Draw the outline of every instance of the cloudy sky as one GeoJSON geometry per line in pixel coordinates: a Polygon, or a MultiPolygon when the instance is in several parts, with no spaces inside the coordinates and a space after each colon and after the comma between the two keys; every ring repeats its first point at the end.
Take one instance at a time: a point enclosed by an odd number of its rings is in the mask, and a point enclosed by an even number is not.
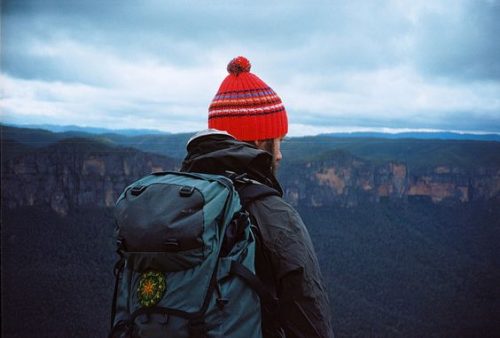
{"type": "Polygon", "coordinates": [[[206,127],[208,106],[225,76],[227,63],[235,56],[244,55],[252,62],[252,70],[281,96],[289,115],[291,136],[324,132],[366,130],[387,131],[420,129],[500,133],[500,0],[444,0],[318,1],[156,0],[147,1],[1,0],[1,122],[21,124],[51,124],[117,128],[147,128],[175,132],[195,131],[206,127]]]}

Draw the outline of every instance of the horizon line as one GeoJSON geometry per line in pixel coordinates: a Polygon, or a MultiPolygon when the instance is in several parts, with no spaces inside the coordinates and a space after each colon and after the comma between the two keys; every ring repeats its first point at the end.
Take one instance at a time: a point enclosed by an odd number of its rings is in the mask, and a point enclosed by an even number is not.
{"type": "MultiPolygon", "coordinates": [[[[349,134],[366,133],[389,134],[393,135],[411,133],[431,134],[446,133],[465,135],[493,135],[500,136],[500,131],[469,130],[449,129],[421,128],[404,128],[382,127],[361,127],[357,126],[339,127],[315,127],[298,124],[290,124],[291,129],[287,135],[289,137],[296,137],[317,136],[331,134],[349,134]],[[297,129],[301,131],[300,133],[292,129],[297,129]]],[[[129,131],[148,131],[167,134],[180,134],[195,133],[204,129],[176,132],[172,132],[167,130],[148,128],[112,128],[100,126],[81,125],[73,124],[21,124],[5,122],[0,121],[0,125],[32,129],[35,128],[51,131],[46,128],[52,127],[90,129],[102,129],[110,132],[129,131]]]]}

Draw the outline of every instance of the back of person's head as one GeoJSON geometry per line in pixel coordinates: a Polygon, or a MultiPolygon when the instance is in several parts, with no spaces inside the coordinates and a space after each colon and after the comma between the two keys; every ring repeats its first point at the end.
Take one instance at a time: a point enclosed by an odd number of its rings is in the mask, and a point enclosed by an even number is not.
{"type": "Polygon", "coordinates": [[[209,128],[226,131],[237,139],[243,141],[255,141],[282,138],[288,133],[287,113],[279,96],[263,81],[257,76],[250,72],[251,64],[245,57],[239,56],[230,61],[227,67],[229,74],[223,81],[209,108],[208,124],[209,128]]]}

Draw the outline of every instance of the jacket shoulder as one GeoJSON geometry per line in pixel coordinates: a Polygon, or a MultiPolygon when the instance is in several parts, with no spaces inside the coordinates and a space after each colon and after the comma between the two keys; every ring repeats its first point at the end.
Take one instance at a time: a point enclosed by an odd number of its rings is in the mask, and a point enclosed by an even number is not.
{"type": "Polygon", "coordinates": [[[302,219],[296,210],[279,196],[267,196],[251,204],[248,211],[255,219],[262,238],[263,244],[273,257],[278,261],[274,262],[278,268],[278,275],[280,277],[294,270],[304,269],[312,264],[317,266],[317,261],[312,242],[308,231],[302,219]]]}
{"type": "Polygon", "coordinates": [[[287,336],[294,337],[333,337],[330,321],[330,309],[326,289],[324,285],[315,251],[308,231],[297,211],[279,196],[269,196],[254,202],[248,210],[254,218],[260,231],[263,245],[269,254],[271,266],[277,279],[280,304],[283,310],[282,317],[282,323],[287,336]]]}

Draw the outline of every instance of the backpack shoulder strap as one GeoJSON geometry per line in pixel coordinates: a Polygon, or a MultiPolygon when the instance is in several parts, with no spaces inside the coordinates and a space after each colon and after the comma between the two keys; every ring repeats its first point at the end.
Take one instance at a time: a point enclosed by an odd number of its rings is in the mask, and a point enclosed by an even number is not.
{"type": "Polygon", "coordinates": [[[278,310],[279,304],[278,298],[274,297],[270,290],[265,286],[255,274],[241,263],[237,261],[231,261],[230,273],[240,277],[259,295],[261,301],[263,306],[265,306],[267,310],[274,313],[278,310]]]}
{"type": "Polygon", "coordinates": [[[254,201],[268,196],[280,196],[280,193],[276,190],[264,184],[254,181],[248,181],[245,183],[240,185],[238,184],[236,185],[236,189],[239,195],[241,202],[242,206],[246,209],[247,206],[254,201]]]}
{"type": "MultiPolygon", "coordinates": [[[[233,261],[231,267],[231,273],[236,275],[243,279],[246,283],[256,291],[260,298],[261,302],[263,318],[266,322],[269,330],[273,332],[281,332],[281,323],[279,305],[279,300],[267,286],[253,273],[237,262],[233,261]]],[[[266,185],[256,181],[247,180],[242,184],[235,184],[235,188],[239,195],[241,203],[244,209],[248,211],[248,206],[255,201],[268,196],[281,196],[280,192],[266,185]]],[[[271,259],[266,253],[265,247],[257,220],[250,214],[252,222],[252,231],[254,234],[256,242],[256,256],[259,256],[261,260],[265,262],[265,266],[273,269],[271,259]]]]}

